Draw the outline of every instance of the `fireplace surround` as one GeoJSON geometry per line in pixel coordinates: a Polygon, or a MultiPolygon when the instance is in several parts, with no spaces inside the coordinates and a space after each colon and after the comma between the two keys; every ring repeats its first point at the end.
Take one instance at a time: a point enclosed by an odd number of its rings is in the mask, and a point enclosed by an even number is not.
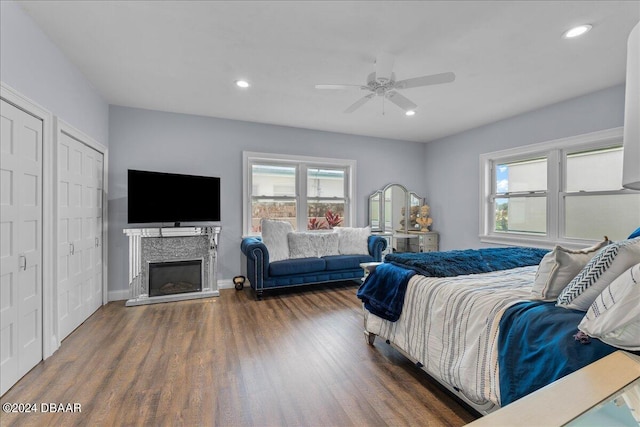
{"type": "Polygon", "coordinates": [[[207,227],[138,228],[125,229],[124,233],[129,237],[129,268],[130,298],[126,303],[127,307],[139,305],[219,296],[217,284],[217,251],[220,226],[207,227]],[[159,277],[161,284],[156,286],[152,279],[159,277]]]}

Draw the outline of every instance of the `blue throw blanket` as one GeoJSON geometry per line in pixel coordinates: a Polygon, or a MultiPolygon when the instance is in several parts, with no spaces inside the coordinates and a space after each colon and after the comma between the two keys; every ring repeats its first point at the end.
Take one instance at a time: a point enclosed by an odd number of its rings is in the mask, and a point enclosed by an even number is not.
{"type": "Polygon", "coordinates": [[[556,307],[554,302],[535,302],[518,303],[506,310],[501,319],[498,341],[499,378],[502,407],[615,351],[616,349],[596,339],[589,339],[589,343],[585,344],[573,338],[578,332],[577,326],[584,316],[583,312],[556,307]]]}
{"type": "Polygon", "coordinates": [[[465,250],[457,250],[442,252],[414,253],[398,253],[388,254],[385,258],[385,262],[411,269],[422,275],[429,277],[451,277],[459,275],[482,273],[528,266],[539,264],[548,250],[544,249],[521,247],[508,247],[506,248],[487,248],[475,250],[471,249],[465,250]]]}
{"type": "Polygon", "coordinates": [[[363,302],[366,309],[370,312],[384,319],[395,322],[401,316],[408,281],[416,272],[388,264],[381,264],[370,274],[358,290],[357,295],[363,302]]]}

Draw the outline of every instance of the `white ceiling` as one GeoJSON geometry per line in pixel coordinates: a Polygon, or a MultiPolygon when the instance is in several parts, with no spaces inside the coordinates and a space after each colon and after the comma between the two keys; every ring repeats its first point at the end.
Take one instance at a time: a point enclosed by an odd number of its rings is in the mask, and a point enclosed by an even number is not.
{"type": "Polygon", "coordinates": [[[619,84],[625,81],[626,41],[630,30],[640,18],[640,1],[250,1],[55,1],[19,2],[25,10],[83,73],[110,104],[379,137],[426,142],[570,98],[619,84]],[[318,91],[313,86],[318,83],[341,83],[364,84],[367,74],[373,71],[376,54],[384,50],[396,56],[394,71],[398,80],[453,70],[457,77],[454,83],[405,90],[401,93],[419,105],[416,116],[406,117],[401,109],[387,102],[382,116],[382,98],[377,97],[351,115],[342,112],[364,94],[357,91],[318,91]],[[565,30],[584,22],[594,26],[583,38],[568,40],[560,37],[565,30]],[[237,89],[232,82],[240,77],[249,80],[253,86],[247,90],[237,89]]]}

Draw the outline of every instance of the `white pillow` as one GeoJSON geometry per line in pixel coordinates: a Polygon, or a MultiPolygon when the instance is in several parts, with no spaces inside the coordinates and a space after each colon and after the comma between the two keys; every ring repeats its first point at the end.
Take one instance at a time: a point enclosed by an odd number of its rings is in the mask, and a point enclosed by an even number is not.
{"type": "Polygon", "coordinates": [[[368,254],[368,238],[371,233],[370,227],[358,228],[340,227],[333,229],[337,231],[339,238],[339,253],[343,255],[356,254],[368,254]]]}
{"type": "Polygon", "coordinates": [[[613,243],[601,249],[560,294],[557,301],[557,305],[566,308],[586,311],[600,293],[619,276],[630,267],[640,262],[640,237],[613,243]]]}
{"type": "Polygon", "coordinates": [[[329,232],[323,233],[288,232],[289,258],[293,259],[313,257],[321,257],[329,255],[339,255],[339,250],[338,245],[339,241],[339,237],[337,233],[329,232]]]}
{"type": "Polygon", "coordinates": [[[318,242],[317,251],[317,256],[320,257],[338,255],[340,254],[339,249],[339,236],[337,232],[328,232],[323,233],[318,233],[319,238],[318,242]]]}
{"type": "Polygon", "coordinates": [[[605,240],[591,247],[580,250],[572,250],[557,246],[543,257],[536,272],[535,281],[531,293],[531,298],[547,301],[551,301],[556,299],[562,291],[571,281],[585,266],[602,247],[606,246],[609,242],[606,237],[605,240]]]}
{"type": "Polygon", "coordinates": [[[293,231],[293,227],[289,222],[266,219],[262,219],[261,224],[262,236],[262,240],[266,247],[269,253],[269,261],[272,262],[288,259],[289,257],[289,245],[287,236],[289,232],[293,231]]]}
{"type": "Polygon", "coordinates": [[[581,331],[610,345],[624,349],[636,351],[640,349],[640,263],[627,270],[610,284],[595,300],[578,326],[581,331]]]}
{"type": "Polygon", "coordinates": [[[290,259],[317,257],[317,238],[315,233],[292,232],[288,233],[289,255],[290,259]]]}

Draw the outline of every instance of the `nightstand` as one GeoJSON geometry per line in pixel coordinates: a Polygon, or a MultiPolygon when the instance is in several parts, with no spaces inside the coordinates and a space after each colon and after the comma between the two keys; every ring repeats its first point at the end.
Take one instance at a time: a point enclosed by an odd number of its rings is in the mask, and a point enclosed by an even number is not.
{"type": "Polygon", "coordinates": [[[382,262],[368,262],[364,263],[360,263],[360,267],[364,269],[364,275],[361,281],[364,282],[370,273],[376,269],[376,267],[382,264],[382,262]]]}
{"type": "Polygon", "coordinates": [[[409,239],[409,252],[431,252],[438,251],[439,243],[439,233],[432,231],[409,231],[409,233],[413,235],[417,235],[417,239],[409,239]]]}

